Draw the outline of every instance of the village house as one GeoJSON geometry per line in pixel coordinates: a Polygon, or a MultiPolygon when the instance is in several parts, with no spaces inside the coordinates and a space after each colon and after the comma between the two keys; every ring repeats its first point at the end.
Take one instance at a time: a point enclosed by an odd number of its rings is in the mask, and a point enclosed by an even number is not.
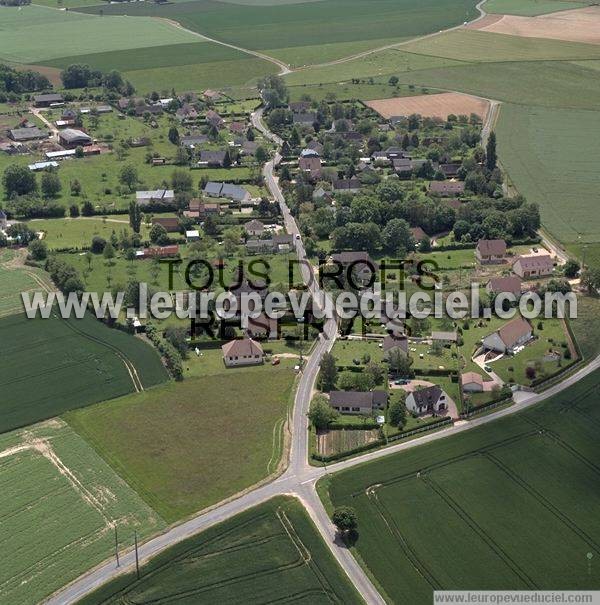
{"type": "Polygon", "coordinates": [[[313,112],[306,113],[293,113],[293,124],[299,124],[308,126],[312,126],[317,120],[317,114],[313,112]]]}
{"type": "Polygon", "coordinates": [[[263,234],[265,229],[265,225],[260,221],[256,219],[252,219],[254,220],[249,221],[243,225],[245,231],[249,236],[259,237],[263,234]]]}
{"type": "Polygon", "coordinates": [[[512,269],[515,274],[523,279],[528,279],[540,277],[544,277],[552,275],[554,268],[553,260],[550,255],[531,255],[529,256],[520,256],[513,264],[512,269]]]}
{"type": "Polygon", "coordinates": [[[359,414],[369,416],[375,412],[386,408],[388,395],[385,391],[371,391],[367,392],[351,391],[331,391],[329,395],[329,403],[332,408],[341,413],[354,414],[359,414]]]}
{"type": "Polygon", "coordinates": [[[313,180],[317,180],[321,178],[322,172],[321,165],[321,161],[319,157],[315,155],[316,156],[304,156],[299,158],[298,163],[299,169],[304,173],[308,174],[309,178],[313,180]]]}
{"type": "Polygon", "coordinates": [[[354,251],[348,251],[334,254],[329,259],[335,264],[341,266],[344,272],[343,278],[345,278],[350,267],[353,275],[361,284],[365,285],[373,280],[374,275],[379,269],[378,265],[371,258],[368,252],[354,251]]]}
{"type": "Polygon", "coordinates": [[[355,178],[349,179],[341,179],[333,181],[333,187],[334,191],[348,193],[358,193],[361,188],[361,184],[359,180],[355,178]]]}
{"type": "Polygon", "coordinates": [[[66,148],[75,148],[81,146],[91,145],[93,141],[91,137],[86,133],[80,130],[68,128],[59,132],[58,138],[61,145],[66,148]]]}
{"type": "Polygon", "coordinates": [[[422,241],[428,237],[425,231],[420,227],[415,227],[410,229],[411,234],[416,244],[418,244],[422,241]]]}
{"type": "Polygon", "coordinates": [[[461,181],[432,181],[429,185],[429,191],[431,194],[438,195],[442,197],[453,197],[463,195],[465,188],[465,184],[461,181]]]}
{"type": "Polygon", "coordinates": [[[491,278],[486,286],[486,291],[489,293],[499,294],[500,293],[511,293],[518,297],[521,293],[522,287],[522,282],[520,277],[513,275],[514,276],[498,277],[491,278]]]}
{"type": "Polygon", "coordinates": [[[407,395],[405,403],[406,409],[410,412],[418,416],[429,415],[445,415],[448,408],[448,398],[445,392],[437,385],[433,385],[428,387],[411,392],[407,395]]]}
{"type": "Polygon", "coordinates": [[[224,198],[228,198],[234,201],[242,203],[251,202],[251,194],[244,188],[234,184],[222,182],[214,182],[208,181],[203,190],[204,194],[211,197],[224,198]]]}
{"type": "Polygon", "coordinates": [[[324,201],[330,204],[333,202],[333,194],[329,191],[320,186],[313,191],[312,197],[313,201],[324,201]]]}
{"type": "Polygon", "coordinates": [[[146,248],[141,251],[136,252],[136,257],[141,258],[162,258],[171,257],[179,255],[179,245],[169,245],[167,246],[162,246],[146,248]]]}
{"type": "Polygon", "coordinates": [[[202,94],[203,98],[207,101],[212,102],[218,101],[221,98],[222,94],[218,91],[217,91],[210,89],[206,89],[202,94]]]}
{"type": "Polygon", "coordinates": [[[246,251],[250,254],[261,254],[271,253],[275,251],[275,247],[274,243],[272,239],[248,239],[245,245],[246,251]]]}
{"type": "Polygon", "coordinates": [[[247,123],[243,122],[232,122],[228,124],[228,128],[233,134],[238,135],[244,135],[247,131],[248,127],[247,123]]]}
{"type": "Polygon", "coordinates": [[[136,191],[136,203],[141,206],[150,205],[148,204],[156,203],[173,204],[175,200],[175,195],[173,190],[156,189],[158,190],[142,191],[136,191]]]}
{"type": "Polygon", "coordinates": [[[64,103],[64,99],[61,94],[53,93],[49,93],[45,94],[39,94],[33,96],[34,105],[37,107],[50,107],[51,105],[60,104],[64,103]]]}
{"type": "Polygon", "coordinates": [[[322,144],[316,139],[314,139],[307,143],[306,148],[315,152],[320,156],[323,154],[324,148],[323,144],[322,144]]]}
{"type": "Polygon", "coordinates": [[[477,244],[475,252],[475,256],[480,264],[501,264],[506,262],[506,253],[507,249],[506,242],[502,239],[494,239],[492,240],[480,239],[477,244]]]}
{"type": "Polygon", "coordinates": [[[281,233],[279,234],[275,234],[272,239],[274,246],[278,252],[284,253],[289,252],[292,248],[294,240],[292,234],[281,233]]]}
{"type": "Polygon", "coordinates": [[[295,102],[289,103],[289,109],[292,113],[296,114],[301,113],[306,113],[310,108],[310,102],[306,101],[295,102]]]}
{"type": "Polygon", "coordinates": [[[400,336],[388,335],[384,337],[382,345],[383,360],[388,362],[393,351],[400,351],[404,356],[408,355],[408,338],[403,335],[400,336]]]}
{"type": "Polygon", "coordinates": [[[243,140],[241,143],[241,155],[248,156],[256,155],[255,154],[259,146],[258,142],[254,141],[243,140]]]}
{"type": "Polygon", "coordinates": [[[211,126],[220,130],[225,127],[225,122],[219,114],[213,110],[208,110],[205,118],[207,123],[211,126]]]}
{"type": "Polygon", "coordinates": [[[13,129],[9,130],[9,136],[13,141],[22,143],[23,142],[31,141],[35,140],[44,139],[48,137],[49,133],[36,127],[29,128],[21,128],[13,129]]]}
{"type": "Polygon", "coordinates": [[[224,167],[226,163],[226,159],[228,155],[228,152],[224,150],[210,151],[212,150],[202,150],[200,153],[200,157],[197,163],[198,166],[211,167],[224,167]]]}
{"type": "Polygon", "coordinates": [[[462,390],[466,393],[472,393],[483,392],[484,389],[483,384],[483,377],[479,374],[475,372],[466,372],[461,375],[462,390]]]}
{"type": "Polygon", "coordinates": [[[180,138],[180,145],[186,148],[194,149],[196,147],[203,144],[207,143],[209,139],[207,135],[199,134],[192,135],[188,135],[180,138]]]}
{"type": "Polygon", "coordinates": [[[191,105],[186,103],[176,111],[175,116],[180,122],[184,122],[193,121],[197,119],[199,115],[197,110],[191,105]]]}
{"type": "Polygon", "coordinates": [[[264,361],[264,353],[261,345],[250,338],[245,338],[231,341],[222,346],[223,359],[226,367],[233,367],[253,365],[261,365],[264,361]]]}
{"type": "Polygon", "coordinates": [[[435,342],[436,341],[442,343],[442,345],[446,345],[456,343],[458,339],[457,331],[432,331],[431,336],[431,340],[435,342]]]}
{"type": "Polygon", "coordinates": [[[157,224],[161,226],[169,233],[180,232],[181,229],[179,219],[176,217],[152,217],[152,225],[157,224]]]}
{"type": "Polygon", "coordinates": [[[516,347],[523,345],[532,339],[533,334],[531,325],[528,321],[521,317],[516,317],[491,334],[483,338],[482,344],[485,349],[502,353],[512,353],[516,347]]]}

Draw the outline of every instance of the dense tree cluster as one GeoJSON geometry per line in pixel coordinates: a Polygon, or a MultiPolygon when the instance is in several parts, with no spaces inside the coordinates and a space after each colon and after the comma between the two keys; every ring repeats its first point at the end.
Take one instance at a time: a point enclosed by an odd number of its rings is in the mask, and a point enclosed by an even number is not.
{"type": "Polygon", "coordinates": [[[0,64],[0,93],[16,93],[33,92],[51,88],[51,85],[48,79],[40,73],[30,70],[19,71],[5,64],[0,64]]]}
{"type": "Polygon", "coordinates": [[[68,89],[103,86],[105,89],[131,94],[133,91],[130,83],[124,81],[120,73],[115,70],[105,73],[99,70],[91,68],[88,64],[72,64],[62,71],[60,75],[64,88],[68,89]]]}

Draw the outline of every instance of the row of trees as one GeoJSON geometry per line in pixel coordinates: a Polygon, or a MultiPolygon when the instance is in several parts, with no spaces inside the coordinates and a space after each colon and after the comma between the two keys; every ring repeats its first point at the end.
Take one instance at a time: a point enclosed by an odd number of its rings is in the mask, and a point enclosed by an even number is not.
{"type": "Polygon", "coordinates": [[[62,71],[60,75],[64,88],[68,89],[92,87],[97,87],[101,86],[110,91],[119,92],[126,96],[131,96],[136,91],[129,81],[125,81],[120,73],[116,70],[112,70],[106,73],[92,68],[86,64],[71,64],[62,71]]]}
{"type": "Polygon", "coordinates": [[[17,70],[5,64],[0,64],[0,92],[21,94],[27,92],[35,92],[51,88],[51,84],[47,78],[38,72],[31,70],[17,70]]]}

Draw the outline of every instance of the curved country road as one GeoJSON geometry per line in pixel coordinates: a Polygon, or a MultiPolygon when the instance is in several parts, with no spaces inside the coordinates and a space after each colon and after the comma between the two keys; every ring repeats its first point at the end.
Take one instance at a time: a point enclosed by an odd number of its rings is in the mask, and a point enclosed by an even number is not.
{"type": "MultiPolygon", "coordinates": [[[[309,465],[307,412],[322,355],[331,349],[337,336],[337,326],[335,320],[329,320],[302,372],[295,400],[292,425],[292,442],[287,470],[278,478],[237,498],[214,507],[146,542],[139,547],[140,561],[145,561],[176,543],[278,495],[293,495],[301,500],[325,542],[349,578],[368,604],[381,605],[385,602],[352,554],[336,538],[336,532],[316,492],[316,482],[326,474],[346,469],[472,429],[526,409],[569,387],[600,367],[600,356],[558,384],[540,394],[518,392],[515,396],[516,402],[512,406],[469,421],[464,421],[436,432],[324,467],[313,467],[309,465]]],[[[84,575],[45,601],[51,605],[64,605],[72,603],[120,574],[132,570],[135,563],[134,553],[130,551],[120,555],[121,565],[118,569],[112,559],[84,575]]],[[[274,168],[281,159],[277,154],[264,168],[265,180],[272,194],[279,204],[288,232],[294,235],[299,260],[303,262],[303,278],[315,297],[322,293],[314,279],[295,220],[291,215],[274,173],[274,168]]],[[[262,109],[252,115],[253,125],[279,146],[283,141],[267,129],[262,120],[262,109]]]]}

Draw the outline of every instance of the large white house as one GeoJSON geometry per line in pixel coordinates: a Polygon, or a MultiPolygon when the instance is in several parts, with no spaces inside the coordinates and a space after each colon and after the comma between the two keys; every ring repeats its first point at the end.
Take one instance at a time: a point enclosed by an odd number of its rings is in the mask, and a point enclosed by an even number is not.
{"type": "Polygon", "coordinates": [[[528,321],[521,317],[516,317],[494,332],[484,338],[482,342],[485,349],[502,353],[512,353],[516,347],[522,345],[531,340],[533,334],[531,325],[528,321]]]}
{"type": "Polygon", "coordinates": [[[231,341],[222,346],[222,350],[224,362],[227,367],[232,367],[263,364],[264,358],[264,353],[261,345],[250,338],[245,338],[231,341]]]}
{"type": "Polygon", "coordinates": [[[437,384],[412,392],[407,395],[405,405],[408,411],[420,416],[425,415],[444,415],[448,408],[448,396],[437,384]]]}

